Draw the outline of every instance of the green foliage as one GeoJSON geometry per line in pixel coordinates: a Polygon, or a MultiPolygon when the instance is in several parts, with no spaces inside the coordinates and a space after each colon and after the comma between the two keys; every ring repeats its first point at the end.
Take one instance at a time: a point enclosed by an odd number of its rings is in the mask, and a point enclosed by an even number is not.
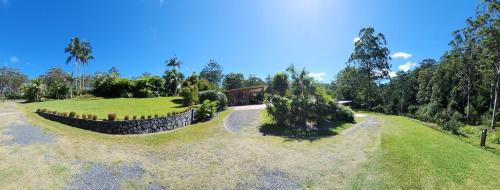
{"type": "Polygon", "coordinates": [[[203,69],[200,73],[200,78],[205,79],[213,85],[218,86],[221,82],[224,76],[222,66],[219,64],[214,60],[210,60],[209,62],[203,69]]]}
{"type": "Polygon", "coordinates": [[[390,52],[386,45],[387,45],[385,37],[382,33],[375,34],[375,29],[370,27],[361,29],[358,35],[360,39],[355,42],[355,48],[348,61],[349,63],[353,63],[357,65],[362,73],[365,74],[364,83],[366,86],[366,100],[365,100],[368,109],[371,109],[372,95],[372,81],[381,79],[387,77],[389,73],[390,66],[388,62],[390,52]]]}
{"type": "Polygon", "coordinates": [[[270,85],[268,88],[271,94],[277,94],[281,96],[285,96],[287,91],[289,90],[289,86],[288,75],[284,72],[278,72],[272,79],[270,85]]]}
{"type": "Polygon", "coordinates": [[[211,119],[217,112],[218,104],[220,104],[216,101],[205,100],[201,105],[199,109],[197,109],[195,117],[197,121],[205,121],[211,119]]]}
{"type": "MultiPolygon", "coordinates": [[[[304,132],[309,135],[309,129],[318,129],[320,124],[325,121],[329,120],[341,123],[344,122],[353,122],[354,120],[353,114],[351,110],[332,101],[332,98],[327,94],[325,89],[314,83],[314,80],[308,76],[308,74],[304,69],[297,73],[293,65],[286,70],[290,73],[292,82],[279,82],[282,84],[290,84],[290,87],[288,91],[284,92],[278,88],[269,91],[272,93],[266,97],[267,111],[277,126],[286,128],[290,131],[294,131],[298,134],[304,132]]],[[[283,74],[279,74],[276,78],[284,78],[283,74]]]]}
{"type": "Polygon", "coordinates": [[[223,82],[223,88],[226,90],[241,88],[245,86],[245,79],[243,74],[239,73],[230,73],[226,75],[225,76],[223,82]]]}
{"type": "Polygon", "coordinates": [[[127,116],[124,116],[124,120],[127,121],[129,120],[129,115],[125,115],[127,116]]]}
{"type": "Polygon", "coordinates": [[[197,77],[194,73],[184,81],[182,86],[181,95],[183,98],[183,103],[185,106],[189,106],[197,104],[199,100],[198,96],[197,77]]]}
{"type": "Polygon", "coordinates": [[[174,70],[169,70],[165,71],[163,78],[165,82],[164,84],[164,88],[166,92],[167,95],[172,96],[176,96],[179,94],[181,85],[183,83],[184,79],[184,75],[176,70],[177,69],[172,69],[174,70]]]}
{"type": "Polygon", "coordinates": [[[46,86],[41,79],[37,78],[32,80],[28,83],[24,83],[21,87],[22,90],[24,94],[24,96],[28,102],[40,102],[44,96],[46,91],[46,86]]]}
{"type": "Polygon", "coordinates": [[[255,93],[250,93],[249,98],[249,103],[252,104],[262,104],[264,101],[264,93],[262,92],[253,92],[255,93]]]}
{"type": "Polygon", "coordinates": [[[133,92],[134,96],[134,97],[141,98],[146,98],[157,97],[161,95],[164,95],[164,81],[162,78],[155,76],[144,76],[142,77],[141,77],[135,81],[135,87],[133,92]]]}
{"type": "Polygon", "coordinates": [[[348,107],[341,105],[336,105],[336,103],[332,102],[330,104],[331,108],[337,108],[331,111],[333,117],[334,115],[334,121],[341,122],[347,122],[351,123],[354,122],[354,112],[348,107]],[[337,106],[334,106],[335,105],[337,106]]]}
{"type": "Polygon", "coordinates": [[[246,81],[245,82],[245,86],[248,87],[254,86],[265,85],[266,83],[260,78],[254,75],[250,75],[246,81]]]}
{"type": "Polygon", "coordinates": [[[74,118],[76,117],[76,112],[70,112],[69,115],[69,117],[74,118]]]}
{"type": "Polygon", "coordinates": [[[206,90],[208,91],[203,91],[199,92],[199,100],[200,102],[204,102],[205,100],[216,101],[220,101],[220,99],[219,92],[218,92],[214,90],[206,90]]]}
{"type": "Polygon", "coordinates": [[[98,120],[98,116],[97,115],[94,115],[92,116],[92,120],[95,120],[93,121],[98,120]]]}
{"type": "Polygon", "coordinates": [[[0,70],[0,96],[3,95],[7,97],[17,97],[21,96],[21,88],[20,88],[22,84],[27,82],[28,81],[28,77],[20,71],[18,69],[7,67],[1,67],[0,70]]]}

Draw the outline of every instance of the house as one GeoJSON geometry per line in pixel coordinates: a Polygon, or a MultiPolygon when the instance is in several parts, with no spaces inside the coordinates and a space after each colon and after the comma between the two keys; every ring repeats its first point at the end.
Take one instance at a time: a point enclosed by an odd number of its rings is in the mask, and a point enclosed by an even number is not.
{"type": "Polygon", "coordinates": [[[267,87],[266,85],[259,85],[255,86],[248,87],[233,89],[224,91],[228,99],[228,102],[230,106],[234,106],[247,105],[253,103],[252,101],[251,103],[251,96],[252,94],[263,95],[264,92],[267,87]]]}

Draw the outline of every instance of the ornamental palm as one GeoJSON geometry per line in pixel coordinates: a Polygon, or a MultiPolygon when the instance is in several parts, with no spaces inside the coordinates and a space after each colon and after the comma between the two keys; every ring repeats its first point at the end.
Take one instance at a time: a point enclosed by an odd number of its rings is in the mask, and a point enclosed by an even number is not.
{"type": "Polygon", "coordinates": [[[177,57],[173,57],[173,58],[168,59],[170,60],[165,61],[166,66],[171,67],[174,69],[177,67],[180,71],[180,66],[182,63],[177,57]]]}

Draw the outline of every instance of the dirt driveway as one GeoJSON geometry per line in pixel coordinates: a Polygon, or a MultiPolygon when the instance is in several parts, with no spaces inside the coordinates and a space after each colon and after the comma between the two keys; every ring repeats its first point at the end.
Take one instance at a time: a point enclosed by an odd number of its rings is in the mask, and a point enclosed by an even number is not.
{"type": "MultiPolygon", "coordinates": [[[[110,140],[106,134],[101,138],[93,138],[92,132],[77,132],[83,136],[73,136],[62,133],[53,134],[29,123],[24,114],[12,103],[8,103],[0,107],[0,125],[0,184],[7,189],[192,189],[334,189],[342,189],[348,186],[349,180],[367,159],[367,153],[377,148],[380,138],[378,131],[378,122],[376,117],[364,117],[362,122],[338,135],[321,139],[313,142],[305,141],[291,141],[278,137],[257,135],[246,129],[256,129],[260,118],[261,107],[245,108],[235,108],[233,114],[224,119],[233,133],[225,129],[222,121],[211,126],[188,127],[177,131],[154,135],[131,137],[136,138],[166,139],[163,143],[155,145],[145,145],[129,143],[125,140],[110,140]],[[198,139],[199,134],[207,135],[198,139]]],[[[60,125],[59,130],[79,130],[60,125]]]]}

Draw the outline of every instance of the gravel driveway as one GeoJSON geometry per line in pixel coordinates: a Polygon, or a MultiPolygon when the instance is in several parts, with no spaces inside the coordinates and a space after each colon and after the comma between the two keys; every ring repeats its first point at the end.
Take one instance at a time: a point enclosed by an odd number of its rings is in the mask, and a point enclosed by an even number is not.
{"type": "Polygon", "coordinates": [[[230,116],[227,117],[224,122],[225,127],[231,132],[234,133],[244,133],[248,131],[256,130],[260,123],[260,113],[262,109],[265,109],[265,105],[251,105],[247,106],[243,106],[233,107],[233,111],[230,116]]]}

